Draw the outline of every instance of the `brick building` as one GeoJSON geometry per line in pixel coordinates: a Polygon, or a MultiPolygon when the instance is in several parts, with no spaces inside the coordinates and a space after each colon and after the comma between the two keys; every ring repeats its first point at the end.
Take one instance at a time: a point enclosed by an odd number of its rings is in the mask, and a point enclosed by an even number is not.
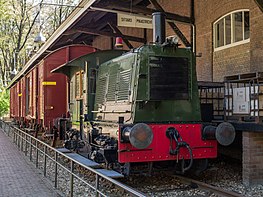
{"type": "MultiPolygon", "coordinates": [[[[195,14],[196,36],[196,52],[202,56],[197,58],[197,69],[198,79],[204,81],[222,81],[224,76],[252,72],[263,71],[263,56],[261,55],[263,52],[263,34],[261,33],[263,28],[263,14],[257,5],[254,0],[239,0],[235,1],[225,0],[220,1],[210,0],[206,0],[202,1],[195,1],[195,14]],[[226,38],[220,38],[220,43],[216,47],[216,34],[226,38]],[[220,29],[216,29],[218,25],[220,29]]],[[[166,12],[176,13],[185,16],[190,16],[191,0],[159,0],[158,2],[166,12]]],[[[142,38],[146,33],[147,42],[152,42],[152,30],[147,29],[146,31],[139,28],[119,27],[123,34],[134,35],[142,38]]],[[[102,49],[108,49],[112,47],[112,39],[109,37],[105,37],[97,36],[93,42],[93,46],[102,49]]],[[[190,33],[191,29],[189,25],[178,24],[179,27],[190,41],[190,33]]],[[[174,35],[176,33],[166,24],[166,36],[174,35]]],[[[135,48],[139,46],[143,43],[131,42],[135,48]]]]}

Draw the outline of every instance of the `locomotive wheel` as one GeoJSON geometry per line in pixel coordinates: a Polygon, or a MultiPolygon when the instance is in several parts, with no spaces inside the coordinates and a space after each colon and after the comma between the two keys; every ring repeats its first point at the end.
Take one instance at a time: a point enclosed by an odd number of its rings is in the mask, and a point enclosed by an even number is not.
{"type": "Polygon", "coordinates": [[[129,176],[131,171],[131,167],[130,163],[125,163],[122,167],[122,174],[126,175],[124,176],[129,176]]]}

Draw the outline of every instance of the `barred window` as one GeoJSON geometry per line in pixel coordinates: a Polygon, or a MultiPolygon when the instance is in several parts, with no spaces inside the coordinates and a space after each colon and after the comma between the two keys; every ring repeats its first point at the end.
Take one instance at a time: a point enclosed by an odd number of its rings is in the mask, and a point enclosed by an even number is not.
{"type": "Polygon", "coordinates": [[[214,23],[213,27],[214,31],[214,46],[215,50],[220,49],[227,47],[232,47],[230,46],[241,44],[245,42],[248,42],[250,37],[249,22],[249,11],[247,10],[241,10],[243,11],[238,10],[240,11],[235,11],[228,14],[222,17],[214,23]]]}

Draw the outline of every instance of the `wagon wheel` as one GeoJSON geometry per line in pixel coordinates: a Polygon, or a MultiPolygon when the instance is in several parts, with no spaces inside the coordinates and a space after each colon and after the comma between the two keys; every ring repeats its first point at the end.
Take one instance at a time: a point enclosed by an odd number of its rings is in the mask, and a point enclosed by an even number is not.
{"type": "Polygon", "coordinates": [[[58,136],[58,130],[55,128],[51,129],[53,130],[53,135],[54,133],[52,140],[52,142],[51,146],[54,147],[56,146],[56,144],[58,136]]]}

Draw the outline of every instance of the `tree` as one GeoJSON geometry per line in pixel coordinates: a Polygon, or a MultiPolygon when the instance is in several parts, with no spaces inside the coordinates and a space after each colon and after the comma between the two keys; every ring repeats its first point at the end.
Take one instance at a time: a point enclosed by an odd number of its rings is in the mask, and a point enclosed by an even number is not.
{"type": "Polygon", "coordinates": [[[28,3],[27,0],[19,0],[21,1],[13,0],[9,0],[1,3],[2,7],[1,21],[0,27],[2,31],[0,33],[0,69],[2,81],[3,84],[7,84],[10,79],[12,73],[10,72],[15,69],[19,69],[25,62],[25,46],[32,31],[36,22],[37,17],[39,13],[31,14],[33,9],[32,3],[28,3]]]}
{"type": "Polygon", "coordinates": [[[79,3],[82,0],[50,0],[50,3],[52,4],[47,3],[42,5],[42,11],[44,16],[43,18],[45,19],[43,23],[42,24],[43,29],[46,34],[46,35],[50,36],[58,27],[70,14],[79,3]]]}
{"type": "Polygon", "coordinates": [[[4,115],[8,114],[9,108],[9,92],[7,91],[2,88],[0,88],[0,101],[1,99],[0,106],[0,117],[2,117],[4,115]]]}
{"type": "Polygon", "coordinates": [[[56,29],[66,18],[75,7],[62,5],[75,5],[81,1],[79,0],[5,0],[0,0],[0,73],[0,86],[8,83],[14,75],[12,75],[12,70],[20,70],[27,62],[33,53],[29,53],[29,50],[33,50],[36,46],[34,44],[34,38],[39,31],[39,26],[40,26],[45,36],[50,36],[56,29]],[[41,17],[39,17],[40,11],[41,13],[41,17]]]}

